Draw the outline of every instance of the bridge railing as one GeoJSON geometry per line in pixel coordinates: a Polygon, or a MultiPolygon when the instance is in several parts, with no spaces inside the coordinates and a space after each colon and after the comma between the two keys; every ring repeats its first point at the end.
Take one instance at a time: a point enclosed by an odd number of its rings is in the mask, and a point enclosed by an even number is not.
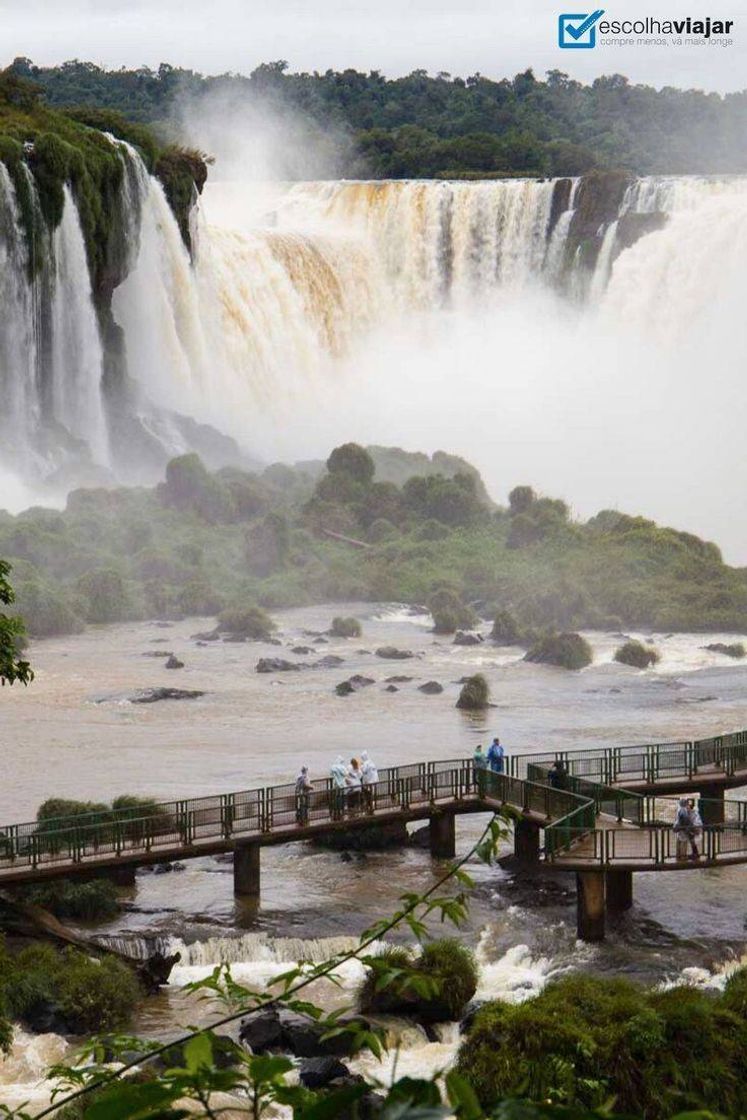
{"type": "Polygon", "coordinates": [[[508,762],[510,773],[518,777],[529,777],[529,768],[541,767],[550,768],[555,761],[559,761],[569,775],[608,785],[624,785],[626,781],[650,783],[680,777],[691,779],[706,769],[721,771],[729,778],[739,771],[747,768],[747,730],[701,740],[666,742],[624,747],[596,748],[574,751],[542,752],[510,756],[508,762]]]}
{"type": "MultiPolygon", "coordinates": [[[[678,835],[670,825],[658,824],[636,829],[596,829],[576,832],[565,849],[553,849],[547,853],[549,859],[560,864],[577,859],[603,865],[616,866],[635,863],[656,865],[685,862],[690,853],[689,843],[680,850],[686,855],[678,853],[678,835]]],[[[714,861],[731,856],[747,856],[747,827],[734,824],[705,826],[696,841],[703,861],[714,861]]]]}

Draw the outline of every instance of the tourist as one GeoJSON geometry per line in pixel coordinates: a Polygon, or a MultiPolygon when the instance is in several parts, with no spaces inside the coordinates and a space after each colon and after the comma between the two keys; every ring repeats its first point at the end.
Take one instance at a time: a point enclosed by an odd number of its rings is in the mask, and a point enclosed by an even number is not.
{"type": "Polygon", "coordinates": [[[378,770],[375,764],[370,758],[367,751],[362,751],[361,758],[362,794],[363,795],[364,807],[368,813],[373,813],[375,792],[374,787],[379,782],[378,770]]]}
{"type": "Polygon", "coordinates": [[[565,790],[567,785],[567,773],[561,760],[557,758],[548,772],[548,779],[550,784],[554,789],[561,790],[565,790]]]}
{"type": "Polygon", "coordinates": [[[703,823],[701,815],[694,799],[688,799],[688,807],[691,813],[694,838],[696,845],[702,834],[703,827],[703,823]]]}
{"type": "Polygon", "coordinates": [[[310,800],[310,794],[313,790],[313,784],[309,777],[308,767],[303,765],[296,780],[295,788],[296,800],[296,818],[297,824],[302,825],[308,824],[310,800]]]}
{"type": "Polygon", "coordinates": [[[488,768],[488,761],[481,744],[478,744],[473,754],[473,764],[474,778],[477,788],[478,794],[481,798],[485,796],[486,788],[486,772],[488,768]]]}
{"type": "Polygon", "coordinates": [[[504,769],[504,756],[505,752],[498,737],[495,737],[490,746],[487,753],[487,759],[490,769],[494,773],[503,773],[504,769]]]}
{"type": "Polygon", "coordinates": [[[346,793],[346,770],[343,758],[338,755],[336,761],[332,766],[330,771],[331,791],[331,815],[333,820],[338,820],[343,818],[346,793]]]}
{"type": "Polygon", "coordinates": [[[691,849],[690,860],[699,860],[699,851],[697,846],[696,837],[695,815],[686,798],[681,798],[677,809],[673,828],[676,838],[676,857],[680,862],[686,858],[688,842],[691,849]]]}
{"type": "Polygon", "coordinates": [[[351,761],[345,777],[345,783],[347,794],[348,804],[351,814],[355,813],[360,806],[362,785],[362,774],[359,760],[354,757],[351,761]]]}

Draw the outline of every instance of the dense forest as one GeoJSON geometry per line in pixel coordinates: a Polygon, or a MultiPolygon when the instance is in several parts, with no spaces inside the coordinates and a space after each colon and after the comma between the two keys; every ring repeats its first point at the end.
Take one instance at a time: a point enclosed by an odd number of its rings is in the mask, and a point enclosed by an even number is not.
{"type": "Polygon", "coordinates": [[[18,609],[33,636],[70,632],[89,624],[156,617],[171,618],[245,610],[253,605],[271,609],[338,600],[404,601],[449,614],[442,628],[447,632],[476,621],[476,612],[486,618],[507,617],[505,639],[513,643],[519,630],[580,628],[747,632],[747,574],[724,564],[716,545],[645,519],[607,510],[584,523],[572,521],[564,501],[538,495],[529,487],[515,487],[505,508],[492,503],[475,469],[461,459],[438,451],[432,458],[395,449],[348,444],[334,450],[327,461],[271,466],[255,473],[230,467],[210,473],[195,453],[170,461],[164,481],[153,489],[73,490],[64,511],[32,508],[16,516],[0,512],[0,555],[12,562],[18,609]]]}
{"type": "Polygon", "coordinates": [[[305,121],[325,155],[317,174],[362,177],[498,176],[507,174],[554,175],[580,174],[592,168],[622,168],[637,174],[741,172],[747,170],[747,91],[727,95],[631,84],[626,77],[613,73],[585,86],[557,69],[548,72],[543,82],[529,69],[511,79],[493,80],[478,73],[465,79],[418,70],[402,78],[388,79],[380,72],[290,73],[284,60],[260,65],[248,77],[231,73],[212,77],[162,63],[156,72],[145,67],[110,71],[77,59],[52,68],[37,67],[28,58],[15,59],[10,71],[38,83],[50,106],[84,106],[119,110],[134,122],[152,123],[171,135],[186,102],[194,107],[214,96],[222,106],[259,105],[305,121]]]}

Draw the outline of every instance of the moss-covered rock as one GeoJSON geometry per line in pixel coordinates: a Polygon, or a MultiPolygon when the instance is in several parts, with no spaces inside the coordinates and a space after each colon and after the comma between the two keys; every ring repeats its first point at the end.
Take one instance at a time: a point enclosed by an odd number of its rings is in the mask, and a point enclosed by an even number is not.
{"type": "Polygon", "coordinates": [[[459,697],[455,706],[460,709],[477,711],[485,709],[489,703],[490,690],[486,678],[480,673],[467,678],[461,689],[459,697]]]}
{"type": "Polygon", "coordinates": [[[579,670],[591,664],[593,657],[590,645],[580,634],[570,632],[554,633],[550,632],[543,635],[535,641],[525,655],[524,660],[531,662],[553,665],[572,670],[579,670]]]}
{"type": "Polygon", "coordinates": [[[329,632],[332,636],[343,638],[357,638],[361,636],[362,632],[362,628],[359,620],[353,617],[348,617],[336,616],[332,621],[329,632]]]}
{"type": "Polygon", "coordinates": [[[640,669],[645,669],[658,663],[660,659],[660,655],[654,648],[646,646],[638,640],[629,640],[615,651],[614,658],[616,662],[640,669]]]}
{"type": "Polygon", "coordinates": [[[417,957],[405,948],[394,947],[369,960],[367,973],[359,997],[361,1010],[365,1012],[381,1012],[409,1015],[423,1023],[428,1023],[459,1019],[476,990],[478,975],[474,955],[457,939],[440,939],[426,943],[417,957]]]}

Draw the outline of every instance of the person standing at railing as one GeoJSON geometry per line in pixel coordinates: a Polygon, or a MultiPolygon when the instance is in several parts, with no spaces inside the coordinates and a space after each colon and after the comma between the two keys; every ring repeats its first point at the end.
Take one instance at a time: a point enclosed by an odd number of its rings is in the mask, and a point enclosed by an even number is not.
{"type": "Polygon", "coordinates": [[[557,758],[548,772],[548,778],[550,785],[555,789],[564,791],[567,787],[567,772],[561,760],[557,758]]]}
{"type": "Polygon", "coordinates": [[[697,844],[702,835],[703,827],[703,822],[697,806],[695,800],[691,798],[688,801],[688,805],[691,815],[694,838],[697,851],[697,844]]]}
{"type": "Polygon", "coordinates": [[[374,762],[370,758],[367,751],[363,751],[361,755],[361,767],[362,789],[364,808],[369,813],[373,812],[374,802],[374,787],[378,782],[379,778],[378,774],[378,770],[374,762]]]}
{"type": "Polygon", "coordinates": [[[499,738],[495,736],[487,752],[487,759],[490,769],[494,773],[503,773],[504,769],[504,760],[505,752],[499,738]]]}
{"type": "Polygon", "coordinates": [[[333,820],[338,820],[342,818],[344,814],[344,810],[346,793],[346,769],[342,756],[338,755],[335,762],[330,769],[331,793],[331,815],[333,820]]]}
{"type": "Polygon", "coordinates": [[[677,809],[673,827],[676,837],[676,858],[681,861],[686,858],[688,842],[691,848],[689,859],[694,861],[699,859],[699,852],[696,841],[697,831],[695,823],[695,816],[686,798],[681,798],[677,809]]]}
{"type": "Polygon", "coordinates": [[[473,754],[473,766],[475,782],[477,786],[478,795],[482,798],[485,796],[487,784],[488,759],[483,751],[482,745],[478,744],[473,754]]]}
{"type": "Polygon", "coordinates": [[[309,817],[310,795],[313,790],[313,784],[309,777],[308,767],[303,765],[296,780],[295,790],[296,796],[296,819],[298,824],[303,826],[308,824],[309,817]]]}
{"type": "Polygon", "coordinates": [[[349,767],[346,774],[345,781],[347,792],[348,805],[351,814],[355,814],[360,807],[363,781],[362,773],[359,760],[355,757],[351,759],[349,767]]]}

